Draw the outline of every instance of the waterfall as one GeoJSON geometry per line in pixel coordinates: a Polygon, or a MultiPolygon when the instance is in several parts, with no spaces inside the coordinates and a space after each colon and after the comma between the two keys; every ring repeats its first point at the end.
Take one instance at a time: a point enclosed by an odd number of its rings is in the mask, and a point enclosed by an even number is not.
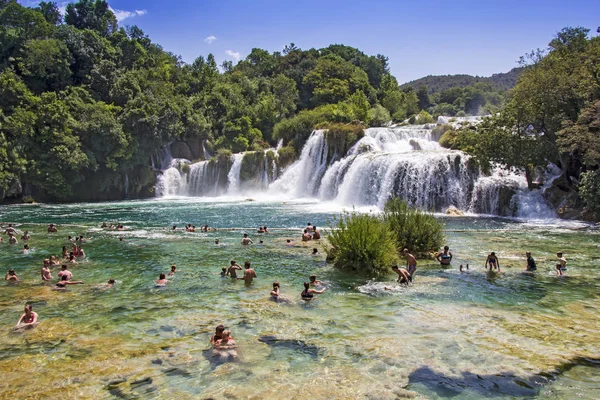
{"type": "Polygon", "coordinates": [[[555,164],[550,164],[542,177],[544,183],[539,189],[529,190],[525,180],[521,189],[513,198],[511,201],[516,211],[516,216],[520,218],[533,219],[547,219],[556,218],[556,212],[551,208],[549,204],[543,196],[544,192],[551,186],[555,180],[561,176],[561,171],[555,164]]]}
{"type": "Polygon", "coordinates": [[[233,163],[227,177],[228,181],[228,185],[227,192],[228,195],[234,195],[239,194],[240,190],[240,185],[241,181],[240,176],[242,161],[244,157],[244,153],[237,153],[232,155],[232,159],[233,163]]]}
{"type": "Polygon", "coordinates": [[[203,156],[205,160],[209,160],[211,157],[210,153],[206,150],[205,143],[206,145],[206,140],[205,138],[202,142],[202,146],[203,156]]]}

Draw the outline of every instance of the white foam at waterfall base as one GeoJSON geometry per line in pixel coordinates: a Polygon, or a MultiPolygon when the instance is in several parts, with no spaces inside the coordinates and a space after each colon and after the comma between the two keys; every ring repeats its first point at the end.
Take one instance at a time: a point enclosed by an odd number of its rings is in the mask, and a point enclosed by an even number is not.
{"type": "Polygon", "coordinates": [[[516,217],[529,220],[536,219],[551,219],[556,218],[556,213],[551,207],[543,195],[544,193],[562,173],[560,169],[555,165],[550,163],[542,177],[544,184],[538,189],[528,190],[527,187],[523,188],[514,196],[512,200],[515,204],[517,211],[516,217]]]}
{"type": "Polygon", "coordinates": [[[159,196],[172,196],[181,195],[185,190],[186,182],[183,176],[181,175],[180,170],[182,164],[189,164],[190,160],[177,158],[171,160],[169,164],[169,168],[165,169],[162,173],[157,176],[156,187],[156,194],[159,196]]]}

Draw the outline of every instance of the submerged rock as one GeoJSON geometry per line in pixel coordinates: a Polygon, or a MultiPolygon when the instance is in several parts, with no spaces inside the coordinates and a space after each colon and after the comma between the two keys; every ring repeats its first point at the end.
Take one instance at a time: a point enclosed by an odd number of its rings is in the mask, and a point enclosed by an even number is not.
{"type": "Polygon", "coordinates": [[[445,212],[446,215],[455,216],[463,216],[464,214],[464,212],[463,212],[454,206],[451,206],[447,208],[445,212]]]}
{"type": "Polygon", "coordinates": [[[268,335],[264,335],[259,337],[259,341],[273,347],[280,347],[289,349],[307,354],[313,357],[317,357],[321,350],[319,347],[309,344],[301,340],[293,339],[280,339],[275,336],[268,335]]]}

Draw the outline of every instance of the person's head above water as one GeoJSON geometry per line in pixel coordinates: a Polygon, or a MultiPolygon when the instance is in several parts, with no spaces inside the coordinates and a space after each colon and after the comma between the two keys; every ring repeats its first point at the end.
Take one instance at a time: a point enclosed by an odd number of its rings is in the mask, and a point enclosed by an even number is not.
{"type": "Polygon", "coordinates": [[[491,254],[490,252],[491,256],[495,256],[495,252],[491,252],[491,254]]]}
{"type": "Polygon", "coordinates": [[[224,326],[220,324],[216,327],[215,331],[220,334],[221,333],[225,330],[224,326]]]}
{"type": "Polygon", "coordinates": [[[251,267],[251,263],[249,261],[245,261],[244,267],[247,269],[249,269],[251,267]]]}
{"type": "Polygon", "coordinates": [[[309,276],[309,278],[310,282],[314,282],[316,279],[316,275],[313,275],[309,276]]]}
{"type": "Polygon", "coordinates": [[[291,243],[291,240],[289,239],[286,240],[287,243],[291,243]]]}
{"type": "Polygon", "coordinates": [[[61,268],[63,269],[61,270],[67,270],[68,266],[66,264],[62,264],[61,268]]]}
{"type": "Polygon", "coordinates": [[[313,248],[313,254],[317,254],[318,253],[318,249],[317,248],[313,248]]]}
{"type": "Polygon", "coordinates": [[[558,257],[562,257],[563,253],[562,252],[558,252],[556,253],[558,257]]]}
{"type": "Polygon", "coordinates": [[[219,244],[219,239],[215,239],[215,244],[219,244]]]}
{"type": "Polygon", "coordinates": [[[159,278],[160,280],[165,279],[166,279],[166,275],[163,273],[162,272],[159,276],[159,278]]]}
{"type": "Polygon", "coordinates": [[[278,288],[280,287],[280,283],[278,282],[273,282],[273,289],[278,288]]]}
{"type": "Polygon", "coordinates": [[[14,269],[9,269],[8,273],[10,274],[8,275],[15,275],[15,273],[14,269]]]}
{"type": "Polygon", "coordinates": [[[248,234],[246,233],[244,233],[243,237],[246,238],[248,237],[248,234]]]}
{"type": "Polygon", "coordinates": [[[233,265],[237,263],[236,262],[235,260],[231,260],[230,264],[233,266],[233,265]]]}
{"type": "Polygon", "coordinates": [[[171,271],[175,271],[176,269],[176,265],[174,264],[172,265],[171,266],[171,271]]]}
{"type": "Polygon", "coordinates": [[[304,282],[304,287],[307,291],[309,289],[310,285],[310,283],[308,282],[304,282]]]}
{"type": "Polygon", "coordinates": [[[109,279],[108,282],[108,284],[114,284],[117,282],[113,279],[109,279]]]}

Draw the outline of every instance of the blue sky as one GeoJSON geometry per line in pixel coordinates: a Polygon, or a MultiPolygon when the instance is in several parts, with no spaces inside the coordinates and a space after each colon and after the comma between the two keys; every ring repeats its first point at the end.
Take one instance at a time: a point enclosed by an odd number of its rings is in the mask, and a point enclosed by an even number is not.
{"type": "MultiPolygon", "coordinates": [[[[427,75],[464,73],[484,76],[507,71],[514,67],[520,56],[536,48],[544,48],[556,33],[565,26],[582,26],[590,29],[594,35],[600,22],[600,0],[511,0],[507,1],[471,0],[436,1],[374,0],[369,1],[285,0],[108,0],[123,25],[137,25],[166,50],[182,56],[184,61],[191,62],[198,56],[213,53],[219,62],[244,58],[254,46],[276,52],[291,42],[303,49],[324,47],[333,43],[340,43],[356,47],[368,54],[380,53],[388,56],[392,74],[402,83],[427,75]]],[[[32,5],[37,1],[23,0],[23,4],[32,5]]],[[[57,2],[64,6],[65,0],[57,2]]]]}

